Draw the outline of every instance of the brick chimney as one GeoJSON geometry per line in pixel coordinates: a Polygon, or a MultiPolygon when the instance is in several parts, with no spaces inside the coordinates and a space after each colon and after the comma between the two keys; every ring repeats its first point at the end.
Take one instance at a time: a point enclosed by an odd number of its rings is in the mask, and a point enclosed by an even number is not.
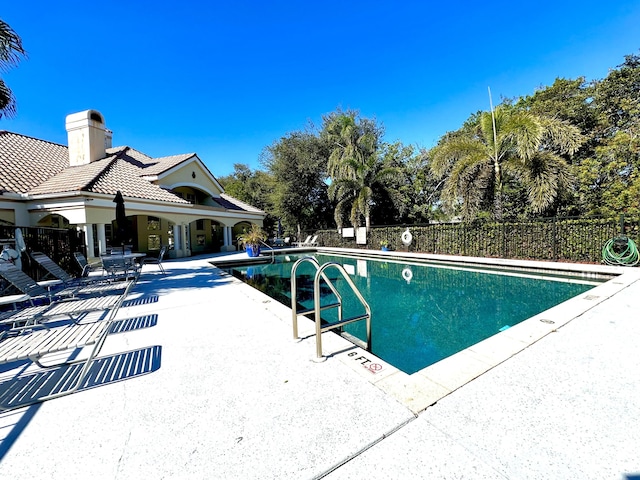
{"type": "Polygon", "coordinates": [[[106,148],[111,148],[111,144],[112,132],[106,129],[103,117],[100,112],[93,110],[87,110],[85,111],[71,114],[66,117],[66,129],[68,133],[68,143],[70,166],[77,166],[86,164],[105,157],[105,152],[106,148]]]}

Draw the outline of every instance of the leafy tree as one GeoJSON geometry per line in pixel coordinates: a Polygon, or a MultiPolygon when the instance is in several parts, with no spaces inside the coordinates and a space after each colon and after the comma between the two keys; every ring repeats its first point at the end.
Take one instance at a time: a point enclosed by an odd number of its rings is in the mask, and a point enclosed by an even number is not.
{"type": "Polygon", "coordinates": [[[333,209],[328,197],[327,172],[326,172],[329,150],[326,143],[317,136],[309,132],[293,132],[266,148],[261,161],[274,180],[272,199],[275,216],[281,219],[286,231],[295,232],[299,238],[302,231],[317,228],[328,228],[331,221],[333,209]]]}
{"type": "Polygon", "coordinates": [[[407,203],[406,208],[406,214],[402,220],[402,223],[427,223],[431,220],[445,220],[445,215],[441,208],[440,196],[444,182],[435,175],[432,171],[430,159],[427,150],[422,150],[416,155],[409,156],[404,164],[404,170],[407,180],[404,186],[400,188],[407,203]]]}
{"type": "Polygon", "coordinates": [[[234,171],[232,174],[218,178],[218,180],[224,188],[226,193],[243,202],[247,203],[268,213],[264,223],[265,230],[269,231],[273,230],[276,221],[270,213],[274,210],[271,201],[271,196],[273,189],[273,178],[266,172],[259,170],[252,171],[248,165],[244,164],[234,164],[234,171]]]}
{"type": "Polygon", "coordinates": [[[606,79],[596,83],[595,90],[595,101],[603,123],[607,127],[604,133],[613,136],[616,132],[621,131],[636,135],[640,133],[639,129],[640,123],[640,55],[626,55],[624,63],[610,72],[606,79]]]}
{"type": "Polygon", "coordinates": [[[569,186],[570,178],[567,164],[561,155],[575,153],[582,142],[582,136],[576,127],[558,119],[539,116],[508,105],[499,105],[494,112],[483,112],[474,116],[461,130],[445,136],[430,153],[434,173],[445,179],[443,199],[450,207],[461,206],[464,219],[474,218],[482,208],[492,209],[495,218],[501,220],[503,216],[505,177],[516,179],[526,185],[528,202],[533,212],[540,213],[552,207],[557,200],[560,192],[569,186]]]}
{"type": "Polygon", "coordinates": [[[593,106],[598,116],[598,123],[590,133],[590,139],[594,146],[593,151],[582,161],[577,170],[579,181],[579,193],[581,198],[583,211],[589,214],[615,215],[621,213],[640,213],[640,209],[638,193],[640,189],[640,57],[636,55],[627,55],[624,63],[611,71],[605,79],[594,82],[593,106]]]}
{"type": "Polygon", "coordinates": [[[538,116],[554,117],[568,122],[578,127],[583,135],[588,135],[598,124],[598,115],[593,100],[595,89],[593,82],[588,83],[583,76],[576,79],[557,78],[551,86],[539,89],[532,95],[520,98],[516,103],[516,107],[525,109],[538,116]]]}
{"type": "MultiPolygon", "coordinates": [[[[5,71],[18,63],[21,55],[25,57],[26,53],[23,47],[21,39],[8,24],[0,19],[0,71],[5,71]]],[[[8,117],[14,116],[16,112],[16,101],[12,91],[4,81],[0,77],[0,118],[4,115],[8,117]]]]}
{"type": "Polygon", "coordinates": [[[392,144],[383,143],[380,148],[379,155],[384,166],[396,169],[396,175],[391,175],[386,180],[383,188],[376,189],[374,193],[373,202],[375,209],[372,213],[372,223],[379,224],[425,223],[434,218],[443,218],[439,206],[440,191],[443,182],[435,177],[431,172],[429,158],[424,150],[416,152],[416,147],[397,142],[392,144]]]}

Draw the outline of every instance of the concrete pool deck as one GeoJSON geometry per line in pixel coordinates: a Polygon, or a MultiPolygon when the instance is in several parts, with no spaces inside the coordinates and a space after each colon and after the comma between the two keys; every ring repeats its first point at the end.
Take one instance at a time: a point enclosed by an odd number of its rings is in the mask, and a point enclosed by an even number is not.
{"type": "MultiPolygon", "coordinates": [[[[327,361],[316,364],[312,321],[300,322],[302,341],[292,341],[290,310],[211,266],[209,256],[164,262],[168,275],[160,275],[153,266],[147,267],[118,318],[154,319],[137,322],[138,328],[110,335],[101,353],[103,373],[95,376],[94,387],[66,397],[0,414],[0,478],[131,479],[145,478],[226,479],[468,478],[631,479],[640,475],[640,354],[640,268],[621,269],[626,273],[578,299],[583,312],[574,318],[564,305],[488,346],[466,354],[472,359],[457,370],[448,368],[401,377],[391,368],[379,377],[355,360],[361,353],[336,334],[322,334],[327,361]],[[483,373],[464,365],[489,364],[483,373]]],[[[25,367],[0,371],[3,386],[25,367]]]]}

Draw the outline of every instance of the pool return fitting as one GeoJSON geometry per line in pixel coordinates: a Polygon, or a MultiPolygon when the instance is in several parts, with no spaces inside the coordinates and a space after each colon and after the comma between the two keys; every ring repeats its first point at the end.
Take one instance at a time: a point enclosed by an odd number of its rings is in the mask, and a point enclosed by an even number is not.
{"type": "Polygon", "coordinates": [[[295,340],[299,340],[297,314],[304,315],[314,312],[316,336],[316,361],[320,362],[326,360],[322,353],[322,333],[361,320],[366,320],[366,350],[370,352],[371,344],[371,308],[344,269],[342,265],[334,262],[328,262],[320,266],[317,260],[313,257],[304,257],[295,262],[291,271],[291,302],[293,330],[293,336],[295,340]],[[330,268],[335,268],[343,277],[364,308],[366,313],[343,320],[342,298],[332,282],[323,271],[330,268]],[[309,262],[315,267],[316,271],[314,279],[314,308],[297,312],[297,267],[304,262],[309,262]],[[327,284],[336,298],[336,302],[322,306],[320,302],[320,283],[321,279],[327,284]],[[338,308],[338,321],[322,327],[321,312],[332,308],[338,308]]]}

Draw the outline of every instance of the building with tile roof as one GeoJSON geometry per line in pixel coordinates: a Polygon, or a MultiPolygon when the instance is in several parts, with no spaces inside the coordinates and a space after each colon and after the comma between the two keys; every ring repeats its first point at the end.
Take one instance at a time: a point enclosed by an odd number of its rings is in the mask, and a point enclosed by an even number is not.
{"type": "Polygon", "coordinates": [[[266,213],[228,195],[196,153],[153,158],[128,146],[111,148],[112,133],[106,128],[103,116],[94,109],[67,116],[68,147],[8,131],[0,131],[0,223],[7,225],[70,228],[75,227],[84,232],[88,256],[94,257],[122,243],[115,217],[114,197],[119,190],[124,198],[127,219],[125,243],[132,245],[135,250],[152,253],[159,250],[161,245],[169,245],[171,257],[183,257],[200,253],[235,250],[235,237],[252,222],[262,226],[266,213]]]}

